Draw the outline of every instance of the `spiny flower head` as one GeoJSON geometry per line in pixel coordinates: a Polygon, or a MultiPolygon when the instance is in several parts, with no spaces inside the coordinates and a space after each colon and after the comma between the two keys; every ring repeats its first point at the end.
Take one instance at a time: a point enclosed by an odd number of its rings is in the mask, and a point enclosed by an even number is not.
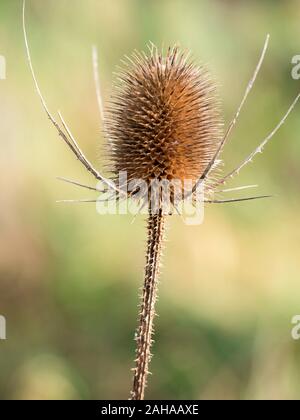
{"type": "Polygon", "coordinates": [[[207,71],[203,66],[197,66],[189,60],[187,52],[181,52],[177,47],[169,48],[165,56],[152,45],[149,54],[135,52],[128,61],[126,69],[120,72],[117,85],[107,114],[106,131],[111,143],[111,160],[116,178],[121,171],[126,171],[128,181],[140,179],[150,183],[153,179],[164,180],[190,180],[194,182],[199,178],[213,157],[222,137],[222,124],[219,103],[217,98],[215,85],[211,80],[207,71]]]}

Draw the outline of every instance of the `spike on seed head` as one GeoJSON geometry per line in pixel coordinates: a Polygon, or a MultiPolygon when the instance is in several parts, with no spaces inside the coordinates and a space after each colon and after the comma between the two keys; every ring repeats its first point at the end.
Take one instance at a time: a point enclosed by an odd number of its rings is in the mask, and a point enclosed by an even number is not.
{"type": "Polygon", "coordinates": [[[178,47],[169,48],[165,57],[153,45],[149,54],[135,52],[129,61],[127,69],[120,72],[118,84],[107,115],[106,132],[111,141],[111,157],[114,173],[116,177],[120,171],[126,171],[128,182],[140,178],[149,184],[153,179],[164,180],[189,180],[196,181],[201,175],[213,157],[222,137],[222,121],[220,115],[220,107],[216,95],[216,88],[204,67],[199,67],[189,61],[187,53],[179,51],[178,47]]]}

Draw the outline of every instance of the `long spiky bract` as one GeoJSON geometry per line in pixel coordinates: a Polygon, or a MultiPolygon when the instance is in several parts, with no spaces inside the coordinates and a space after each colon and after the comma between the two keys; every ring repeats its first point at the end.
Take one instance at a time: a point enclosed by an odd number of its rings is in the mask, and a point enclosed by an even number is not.
{"type": "Polygon", "coordinates": [[[262,65],[266,54],[269,42],[270,36],[268,33],[258,63],[254,71],[253,75],[248,84],[240,104],[233,118],[229,124],[221,141],[213,157],[205,169],[201,176],[194,185],[193,190],[194,191],[200,183],[203,183],[210,172],[213,168],[215,162],[218,158],[222,151],[224,146],[230,135],[237,122],[241,112],[245,104],[249,94],[253,87],[262,65]]]}
{"type": "Polygon", "coordinates": [[[59,135],[70,149],[76,157],[87,170],[98,180],[103,182],[109,188],[123,195],[124,193],[116,187],[114,183],[113,183],[98,172],[89,161],[79,147],[76,141],[71,132],[64,121],[60,112],[59,111],[59,116],[62,123],[62,127],[56,120],[48,108],[47,104],[41,92],[35,73],[32,62],[31,57],[28,41],[26,28],[25,21],[25,12],[26,0],[23,0],[23,30],[26,52],[29,65],[32,76],[36,90],[42,104],[42,106],[48,117],[51,122],[58,132],[59,135]]]}
{"type": "Polygon", "coordinates": [[[104,125],[104,111],[101,92],[100,82],[99,73],[99,69],[98,52],[97,47],[94,45],[92,48],[92,53],[93,71],[95,86],[96,95],[99,113],[100,119],[102,126],[104,125]]]}
{"type": "MultiPolygon", "coordinates": [[[[166,180],[193,181],[193,187],[183,197],[194,196],[195,189],[203,183],[207,196],[202,199],[204,203],[231,203],[266,198],[270,196],[259,196],[240,198],[216,199],[213,194],[242,190],[253,186],[248,186],[218,190],[217,188],[235,175],[263,149],[284,123],[299,99],[298,95],[278,125],[247,158],[228,174],[219,179],[212,179],[211,174],[220,164],[219,156],[237,121],[243,107],[256,79],[264,59],[269,41],[268,34],[257,65],[236,113],[223,136],[219,104],[215,94],[215,85],[210,79],[206,70],[190,61],[186,52],[180,52],[178,47],[169,48],[165,57],[152,43],[148,54],[136,52],[125,61],[126,68],[120,71],[118,85],[105,118],[103,110],[98,72],[98,57],[96,48],[93,49],[93,64],[96,92],[101,122],[104,126],[108,143],[113,174],[113,179],[107,179],[95,169],[82,152],[76,140],[60,112],[58,112],[60,124],[49,110],[39,87],[32,64],[25,26],[25,0],[23,0],[23,26],[25,45],[29,66],[37,92],[45,112],[61,138],[79,161],[98,181],[102,181],[105,188],[97,188],[65,178],[59,179],[81,188],[103,193],[110,192],[110,196],[104,198],[76,200],[61,200],[70,203],[78,202],[85,203],[112,200],[117,192],[117,200],[128,197],[135,197],[135,191],[128,188],[130,181],[138,179],[151,186],[153,180],[161,181],[166,180]],[[128,174],[125,184],[117,185],[111,181],[117,181],[119,173],[124,171],[128,174]]],[[[166,213],[162,209],[163,196],[159,193],[158,202],[153,205],[148,193],[138,197],[141,211],[148,203],[148,220],[147,224],[148,236],[145,270],[139,322],[136,337],[137,346],[131,399],[138,400],[143,399],[148,378],[158,284],[159,269],[165,230],[166,213]]],[[[175,199],[172,203],[178,214],[177,203],[175,199]]]]}

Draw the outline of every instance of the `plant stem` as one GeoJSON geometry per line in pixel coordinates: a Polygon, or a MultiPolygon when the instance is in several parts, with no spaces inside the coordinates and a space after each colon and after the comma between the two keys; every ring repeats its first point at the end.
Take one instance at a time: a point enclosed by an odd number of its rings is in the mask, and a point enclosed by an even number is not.
{"type": "Polygon", "coordinates": [[[143,291],[142,293],[141,308],[136,340],[137,344],[133,383],[131,394],[131,400],[143,400],[145,389],[147,383],[148,369],[152,354],[150,352],[151,348],[153,331],[153,323],[155,315],[155,304],[157,296],[159,269],[162,247],[164,236],[165,217],[160,209],[157,214],[152,215],[150,209],[148,220],[148,236],[146,262],[143,291]]]}

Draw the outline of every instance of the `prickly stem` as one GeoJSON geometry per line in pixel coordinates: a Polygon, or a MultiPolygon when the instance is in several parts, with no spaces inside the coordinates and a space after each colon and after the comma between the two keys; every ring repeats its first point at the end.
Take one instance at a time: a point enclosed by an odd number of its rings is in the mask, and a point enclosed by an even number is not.
{"type": "Polygon", "coordinates": [[[153,215],[149,211],[148,224],[148,237],[146,263],[142,296],[139,324],[137,331],[136,343],[137,343],[133,383],[131,394],[131,400],[140,400],[144,399],[144,394],[147,383],[148,370],[151,357],[151,349],[153,330],[153,325],[155,314],[155,305],[157,297],[159,270],[163,240],[164,241],[165,217],[160,209],[158,213],[153,215]]]}

